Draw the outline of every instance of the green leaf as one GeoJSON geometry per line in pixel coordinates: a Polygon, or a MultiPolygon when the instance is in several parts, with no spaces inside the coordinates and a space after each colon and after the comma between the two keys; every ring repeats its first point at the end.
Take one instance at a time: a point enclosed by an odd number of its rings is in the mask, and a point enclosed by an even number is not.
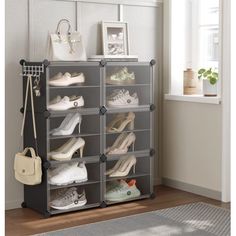
{"type": "Polygon", "coordinates": [[[201,79],[202,75],[198,75],[198,79],[201,79]]]}
{"type": "Polygon", "coordinates": [[[198,74],[202,74],[207,70],[203,68],[199,70],[198,73],[198,74]]]}
{"type": "Polygon", "coordinates": [[[211,76],[209,79],[211,85],[212,83],[212,85],[216,84],[217,80],[215,77],[211,76]]]}
{"type": "Polygon", "coordinates": [[[213,72],[212,75],[213,76],[216,78],[218,78],[218,73],[217,72],[213,72]]]}

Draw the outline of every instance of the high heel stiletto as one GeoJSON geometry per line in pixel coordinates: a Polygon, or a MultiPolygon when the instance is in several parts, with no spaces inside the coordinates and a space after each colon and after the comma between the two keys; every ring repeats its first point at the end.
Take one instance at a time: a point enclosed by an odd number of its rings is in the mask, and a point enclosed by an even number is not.
{"type": "Polygon", "coordinates": [[[123,157],[121,158],[116,162],[115,166],[107,171],[106,172],[105,174],[108,175],[112,174],[114,172],[119,169],[119,168],[125,160],[126,158],[127,157],[123,157]]]}
{"type": "Polygon", "coordinates": [[[135,173],[136,157],[132,155],[133,156],[130,156],[126,159],[122,161],[122,163],[118,168],[118,169],[114,171],[114,172],[109,175],[111,177],[123,177],[128,175],[132,167],[133,167],[133,173],[135,173]]]}
{"type": "Polygon", "coordinates": [[[129,112],[126,117],[125,115],[122,116],[119,114],[115,117],[107,127],[107,132],[111,133],[118,132],[122,132],[126,127],[126,125],[129,130],[133,130],[134,128],[134,124],[135,114],[133,112],[129,112]]]}
{"type": "Polygon", "coordinates": [[[134,143],[136,139],[136,135],[132,132],[130,133],[126,133],[126,134],[125,138],[121,141],[120,140],[119,144],[109,150],[108,154],[123,154],[127,153],[129,147],[133,144],[133,149],[134,151],[134,146],[133,142],[134,143]]]}
{"type": "Polygon", "coordinates": [[[67,117],[65,118],[66,122],[65,123],[63,119],[63,122],[61,122],[65,124],[61,127],[61,126],[53,131],[52,130],[52,135],[54,136],[71,135],[73,132],[77,124],[79,124],[79,134],[80,132],[80,127],[82,120],[82,116],[78,113],[76,113],[74,114],[68,118],[67,117]]]}
{"type": "Polygon", "coordinates": [[[67,149],[62,151],[63,152],[54,153],[56,154],[51,155],[51,159],[59,161],[68,160],[70,160],[74,154],[79,148],[80,152],[80,157],[84,156],[83,155],[83,151],[85,144],[85,143],[84,139],[80,138],[75,138],[73,143],[71,143],[71,144],[67,149]]]}

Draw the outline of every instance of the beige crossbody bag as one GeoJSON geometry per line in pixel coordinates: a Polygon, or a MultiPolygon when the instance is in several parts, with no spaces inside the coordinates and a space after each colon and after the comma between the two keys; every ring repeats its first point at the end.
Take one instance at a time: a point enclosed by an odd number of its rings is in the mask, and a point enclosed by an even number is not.
{"type": "Polygon", "coordinates": [[[23,151],[23,152],[16,153],[14,163],[15,178],[20,182],[26,185],[36,185],[41,183],[42,179],[42,170],[41,159],[38,155],[38,149],[37,140],[36,127],[35,120],[34,107],[32,83],[32,79],[31,75],[28,75],[26,88],[26,92],[24,106],[24,112],[22,126],[21,132],[21,136],[23,136],[24,127],[25,123],[26,111],[28,97],[29,89],[30,86],[31,105],[32,113],[33,129],[34,133],[35,145],[35,150],[31,147],[26,147],[23,151]],[[29,151],[30,155],[28,156],[27,154],[29,151]]]}

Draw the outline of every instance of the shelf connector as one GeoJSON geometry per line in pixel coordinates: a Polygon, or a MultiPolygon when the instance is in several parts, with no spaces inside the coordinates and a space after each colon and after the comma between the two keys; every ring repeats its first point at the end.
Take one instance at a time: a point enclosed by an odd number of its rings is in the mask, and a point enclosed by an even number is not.
{"type": "Polygon", "coordinates": [[[100,109],[100,115],[104,115],[107,111],[107,108],[104,106],[103,105],[100,109]]]}
{"type": "Polygon", "coordinates": [[[44,111],[44,116],[46,119],[50,117],[51,113],[47,110],[44,111]]]}
{"type": "Polygon", "coordinates": [[[100,162],[104,162],[103,163],[107,161],[107,156],[105,154],[101,154],[100,157],[100,162]]]}
{"type": "Polygon", "coordinates": [[[106,66],[107,62],[106,60],[102,59],[100,62],[100,66],[102,67],[106,66]]]}
{"type": "Polygon", "coordinates": [[[46,58],[42,63],[45,67],[49,66],[50,64],[50,63],[46,58]]]}
{"type": "Polygon", "coordinates": [[[100,207],[103,208],[107,207],[107,205],[105,201],[103,201],[102,203],[101,201],[100,207]]]}
{"type": "Polygon", "coordinates": [[[156,64],[156,60],[154,59],[153,58],[150,62],[151,67],[152,66],[156,64]]]}
{"type": "Polygon", "coordinates": [[[21,107],[20,110],[20,111],[23,115],[24,111],[24,107],[21,107]]]}
{"type": "Polygon", "coordinates": [[[43,164],[44,169],[47,170],[51,167],[51,163],[49,161],[45,161],[43,164]]]}
{"type": "Polygon", "coordinates": [[[150,156],[154,156],[156,152],[155,149],[151,148],[150,151],[150,156]]]}
{"type": "Polygon", "coordinates": [[[150,107],[150,111],[154,111],[156,108],[157,107],[153,104],[151,104],[150,107]]]}

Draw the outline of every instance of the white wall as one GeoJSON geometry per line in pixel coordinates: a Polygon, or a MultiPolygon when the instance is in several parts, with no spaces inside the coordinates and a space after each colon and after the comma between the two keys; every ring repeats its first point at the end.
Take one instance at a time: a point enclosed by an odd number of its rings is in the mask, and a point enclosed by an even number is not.
{"type": "Polygon", "coordinates": [[[214,191],[221,192],[221,163],[222,141],[221,124],[222,120],[221,115],[221,105],[205,104],[187,102],[169,101],[164,101],[163,117],[164,122],[163,135],[164,149],[162,161],[163,163],[162,176],[165,178],[200,187],[214,191]]]}
{"type": "MultiPolygon", "coordinates": [[[[20,129],[22,117],[19,110],[22,105],[22,81],[19,75],[20,71],[19,61],[21,58],[28,59],[28,53],[31,60],[41,60],[45,58],[47,45],[47,36],[49,31],[55,31],[56,24],[62,18],[68,18],[71,22],[74,28],[77,23],[79,29],[83,35],[88,55],[101,53],[101,34],[98,22],[105,20],[118,20],[119,7],[112,1],[107,0],[107,4],[96,3],[80,2],[81,3],[47,0],[7,0],[6,3],[6,163],[6,209],[19,207],[23,199],[23,186],[14,179],[13,165],[14,155],[19,149],[20,135],[20,129]],[[78,14],[76,16],[76,8],[78,14]]],[[[124,5],[124,20],[128,22],[130,30],[131,53],[139,55],[140,61],[155,58],[159,63],[159,68],[158,75],[161,78],[162,58],[162,4],[158,4],[158,1],[153,1],[149,0],[143,1],[122,0],[116,2],[128,3],[128,5],[124,5]]],[[[161,80],[159,80],[159,87],[156,80],[156,99],[161,97],[161,80]]],[[[158,107],[161,107],[161,100],[159,98],[158,107]]],[[[156,170],[156,180],[159,178],[156,170]]],[[[157,163],[155,163],[155,168],[157,171],[157,163]]],[[[160,122],[161,118],[156,120],[160,122]]]]}

